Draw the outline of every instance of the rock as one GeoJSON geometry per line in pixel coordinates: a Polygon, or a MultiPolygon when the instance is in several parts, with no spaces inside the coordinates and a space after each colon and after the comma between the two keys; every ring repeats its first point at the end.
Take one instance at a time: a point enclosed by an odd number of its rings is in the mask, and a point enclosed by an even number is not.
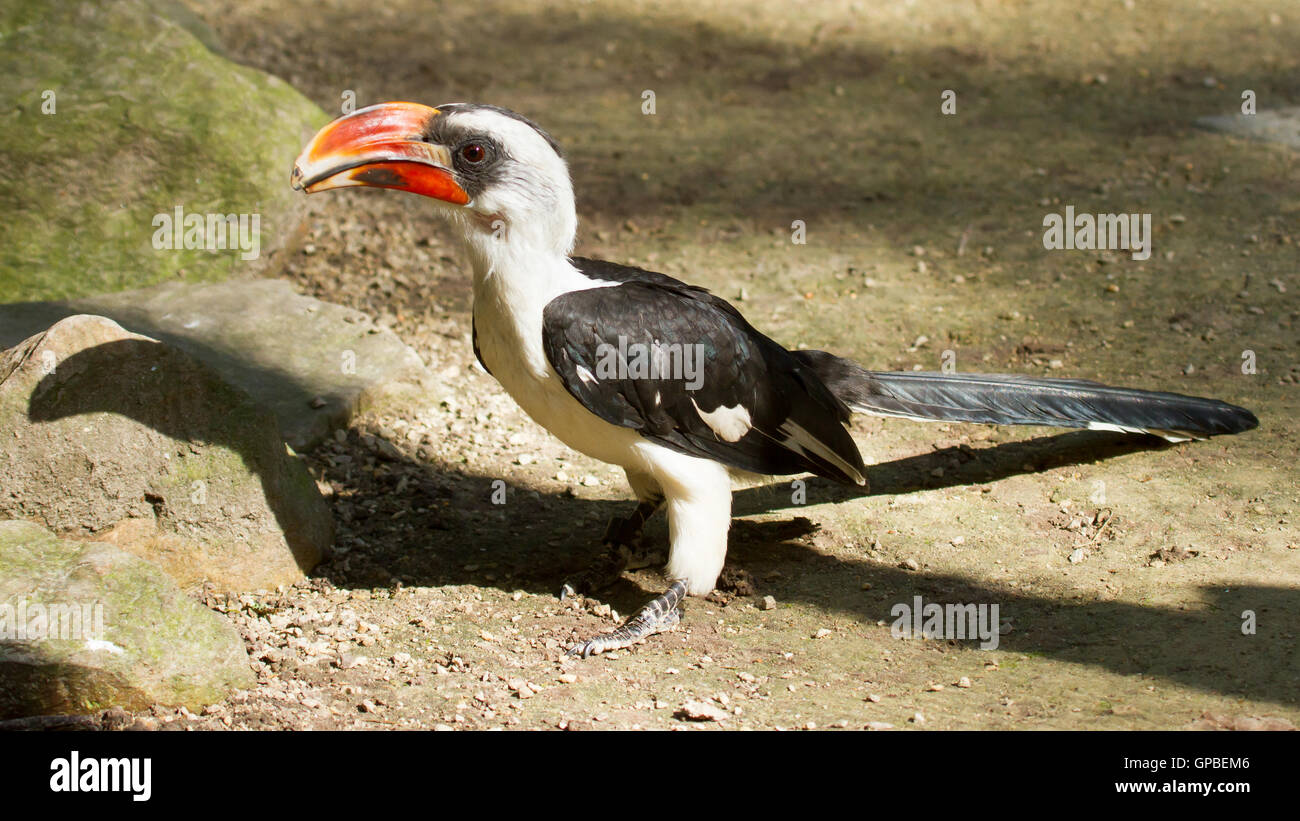
{"type": "Polygon", "coordinates": [[[286,281],[265,279],[207,284],[170,283],[135,291],[57,302],[0,305],[0,348],[12,346],[71,314],[92,314],[108,317],[129,330],[172,344],[213,368],[230,383],[246,391],[275,414],[288,443],[298,452],[309,450],[356,413],[380,404],[386,397],[412,391],[430,376],[419,356],[390,331],[380,329],[362,312],[296,294],[286,281]]]}
{"type": "Polygon", "coordinates": [[[6,78],[0,97],[0,208],[7,216],[0,224],[0,302],[62,298],[134,288],[169,280],[209,281],[276,270],[284,255],[281,251],[302,223],[304,203],[287,185],[288,164],[305,140],[327,119],[321,110],[278,78],[229,62],[193,35],[207,30],[191,15],[178,20],[175,0],[122,0],[112,3],[68,3],[57,0],[16,0],[0,8],[0,27],[6,45],[0,53],[0,75],[6,78]],[[175,220],[177,210],[204,223],[182,246],[201,238],[203,247],[167,249],[163,220],[175,220]],[[244,216],[245,247],[217,233],[216,217],[244,216]]]}
{"type": "Polygon", "coordinates": [[[263,589],[297,581],[322,558],[332,542],[332,514],[302,462],[287,452],[272,415],[185,352],[133,333],[100,316],[72,316],[0,355],[0,475],[5,476],[0,517],[33,520],[61,534],[93,535],[153,562],[183,586],[209,580],[228,590],[263,589]]]}
{"type": "Polygon", "coordinates": [[[1199,551],[1179,546],[1164,547],[1149,555],[1148,560],[1150,566],[1159,567],[1169,563],[1186,560],[1198,556],[1199,551]]]}
{"type": "Polygon", "coordinates": [[[198,709],[225,698],[231,689],[250,688],[256,683],[241,639],[229,622],[190,599],[158,568],[107,543],[62,540],[32,522],[0,521],[0,633],[12,637],[0,643],[0,719],[45,714],[98,712],[112,706],[138,711],[156,703],[198,709]],[[38,606],[48,615],[44,628],[35,618],[38,606]]]}
{"type": "Polygon", "coordinates": [[[697,721],[710,721],[721,722],[730,717],[730,713],[718,706],[708,702],[692,700],[685,702],[679,710],[675,713],[675,717],[686,720],[697,721]]]}

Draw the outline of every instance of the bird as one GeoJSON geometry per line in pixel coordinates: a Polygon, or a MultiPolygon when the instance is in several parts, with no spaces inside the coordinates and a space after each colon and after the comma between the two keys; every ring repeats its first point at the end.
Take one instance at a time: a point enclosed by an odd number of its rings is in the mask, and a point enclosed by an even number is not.
{"type": "Polygon", "coordinates": [[[638,504],[630,516],[612,521],[604,536],[614,577],[638,555],[641,527],[660,509],[668,518],[667,588],[615,629],[573,644],[568,654],[584,657],[630,647],[681,623],[684,598],[710,594],[725,563],[734,482],[806,473],[866,488],[868,471],[848,428],[852,414],[1007,425],[1039,425],[1157,435],[1175,442],[1246,431],[1259,425],[1251,411],[1219,400],[1108,386],[1088,380],[996,374],[874,371],[822,350],[790,350],[753,327],[732,304],[703,288],[639,267],[573,256],[578,227],[574,188],[557,140],[526,116],[487,104],[388,102],[358,109],[327,124],[306,144],[291,170],[291,186],[309,194],[356,186],[402,190],[428,198],[460,239],[472,268],[472,346],[478,361],[530,417],[570,448],[623,470],[638,504]]]}

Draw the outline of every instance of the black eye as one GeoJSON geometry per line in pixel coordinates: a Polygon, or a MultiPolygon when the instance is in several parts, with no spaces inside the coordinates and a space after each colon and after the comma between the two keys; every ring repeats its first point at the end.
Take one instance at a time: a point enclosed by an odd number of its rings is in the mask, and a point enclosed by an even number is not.
{"type": "Polygon", "coordinates": [[[461,157],[467,162],[473,164],[477,164],[482,162],[486,159],[487,153],[486,149],[480,144],[476,143],[470,143],[461,147],[459,151],[461,157]]]}

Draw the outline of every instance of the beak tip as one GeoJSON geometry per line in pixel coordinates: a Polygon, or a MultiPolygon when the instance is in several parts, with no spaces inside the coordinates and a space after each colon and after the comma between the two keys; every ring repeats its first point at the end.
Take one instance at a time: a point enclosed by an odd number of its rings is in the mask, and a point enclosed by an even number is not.
{"type": "Polygon", "coordinates": [[[293,190],[298,191],[304,190],[303,181],[303,174],[299,165],[295,163],[292,169],[290,183],[293,190]]]}

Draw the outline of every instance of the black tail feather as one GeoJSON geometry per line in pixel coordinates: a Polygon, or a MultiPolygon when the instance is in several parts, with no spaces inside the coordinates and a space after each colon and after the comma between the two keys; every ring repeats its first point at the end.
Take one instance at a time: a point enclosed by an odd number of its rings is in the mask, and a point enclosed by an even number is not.
{"type": "Polygon", "coordinates": [[[820,351],[793,351],[853,412],[922,420],[940,420],[998,424],[1041,425],[1151,433],[1173,440],[1239,433],[1256,427],[1259,421],[1249,410],[1217,400],[1168,393],[1112,387],[1086,380],[1041,378],[1016,375],[868,371],[848,360],[820,351]]]}

